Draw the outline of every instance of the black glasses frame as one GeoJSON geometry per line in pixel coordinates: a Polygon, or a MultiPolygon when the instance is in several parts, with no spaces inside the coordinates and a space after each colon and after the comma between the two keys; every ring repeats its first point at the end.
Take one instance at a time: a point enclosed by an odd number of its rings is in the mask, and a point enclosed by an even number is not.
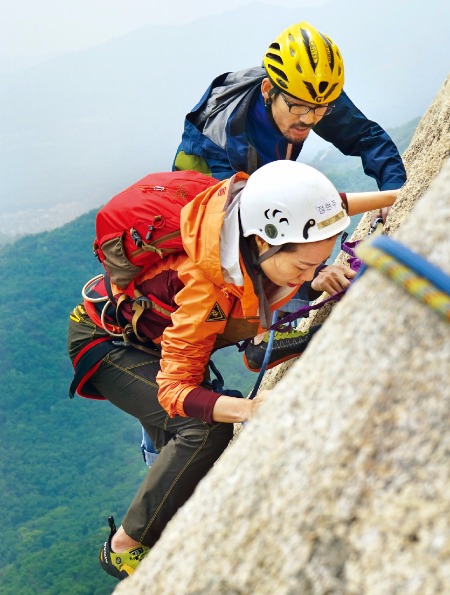
{"type": "Polygon", "coordinates": [[[294,103],[289,102],[285,96],[283,92],[280,91],[279,93],[287,106],[290,113],[294,115],[299,115],[299,116],[308,114],[311,111],[313,111],[315,116],[322,117],[328,115],[334,109],[334,104],[320,105],[312,107],[300,104],[294,103]],[[296,111],[292,111],[297,107],[296,111]]]}

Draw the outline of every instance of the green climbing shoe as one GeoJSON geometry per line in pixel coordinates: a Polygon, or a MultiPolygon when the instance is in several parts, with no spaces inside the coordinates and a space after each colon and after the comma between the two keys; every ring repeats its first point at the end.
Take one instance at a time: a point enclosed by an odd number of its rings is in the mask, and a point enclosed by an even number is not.
{"type": "MultiPolygon", "coordinates": [[[[312,326],[308,331],[299,331],[295,329],[290,329],[282,332],[276,331],[268,364],[266,369],[270,369],[279,364],[292,358],[298,357],[304,352],[314,334],[320,329],[321,325],[312,326]]],[[[252,371],[257,372],[261,369],[267,350],[269,338],[269,332],[267,332],[262,342],[256,345],[252,342],[247,346],[244,356],[244,360],[246,367],[252,371]]]]}
{"type": "Polygon", "coordinates": [[[104,544],[100,551],[99,558],[100,565],[107,573],[120,580],[130,576],[136,569],[141,560],[146,556],[150,549],[149,547],[142,545],[135,547],[120,553],[116,553],[111,550],[111,540],[116,531],[116,527],[112,515],[108,520],[111,531],[108,540],[104,544]]]}

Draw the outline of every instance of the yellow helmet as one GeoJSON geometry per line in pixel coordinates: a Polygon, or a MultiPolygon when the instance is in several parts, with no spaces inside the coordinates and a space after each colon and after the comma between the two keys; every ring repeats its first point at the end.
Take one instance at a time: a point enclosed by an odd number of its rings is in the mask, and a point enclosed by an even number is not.
{"type": "Polygon", "coordinates": [[[339,49],[330,38],[316,29],[306,22],[302,21],[287,28],[278,36],[268,49],[264,57],[263,63],[272,82],[279,89],[299,99],[317,104],[333,102],[341,93],[344,83],[344,65],[339,49]]]}

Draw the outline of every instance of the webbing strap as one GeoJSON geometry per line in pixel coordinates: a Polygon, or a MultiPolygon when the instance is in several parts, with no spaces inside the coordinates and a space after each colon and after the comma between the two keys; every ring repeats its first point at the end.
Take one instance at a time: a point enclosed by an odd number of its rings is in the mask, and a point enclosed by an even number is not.
{"type": "MultiPolygon", "coordinates": [[[[345,294],[351,285],[350,286],[326,298],[322,301],[300,307],[297,311],[286,315],[271,326],[269,330],[278,330],[282,332],[285,324],[293,322],[300,318],[308,317],[310,311],[317,310],[330,302],[335,302],[340,300],[345,294]]],[[[349,255],[348,262],[349,265],[352,270],[358,273],[362,263],[360,259],[356,257],[356,247],[360,244],[361,240],[358,240],[354,242],[346,242],[347,234],[344,233],[341,244],[341,249],[349,255]]],[[[352,283],[357,278],[355,277],[349,281],[352,283]]]]}
{"type": "Polygon", "coordinates": [[[281,332],[287,330],[283,327],[287,324],[295,321],[299,318],[303,318],[308,317],[310,311],[317,310],[323,307],[326,303],[332,302],[339,301],[349,288],[345,288],[333,295],[328,297],[321,301],[311,305],[306,305],[301,307],[293,313],[287,314],[282,318],[275,323],[270,326],[268,330],[277,330],[281,332]]]}

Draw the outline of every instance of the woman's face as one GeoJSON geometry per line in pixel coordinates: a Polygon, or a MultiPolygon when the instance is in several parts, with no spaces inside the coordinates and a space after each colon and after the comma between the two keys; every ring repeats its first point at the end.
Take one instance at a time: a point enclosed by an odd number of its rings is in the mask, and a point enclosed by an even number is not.
{"type": "MultiPolygon", "coordinates": [[[[292,287],[312,280],[316,268],[329,257],[332,251],[336,240],[336,235],[329,239],[311,243],[298,244],[296,250],[291,252],[278,252],[266,260],[261,264],[261,268],[265,275],[275,284],[279,286],[288,285],[292,287]]],[[[256,242],[260,257],[269,248],[269,244],[256,235],[256,242]]]]}

